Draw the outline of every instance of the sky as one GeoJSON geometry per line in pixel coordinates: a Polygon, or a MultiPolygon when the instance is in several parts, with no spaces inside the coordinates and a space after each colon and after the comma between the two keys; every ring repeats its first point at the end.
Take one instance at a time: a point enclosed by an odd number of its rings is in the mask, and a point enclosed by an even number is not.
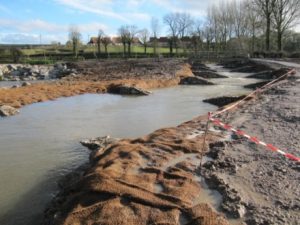
{"type": "MultiPolygon", "coordinates": [[[[99,29],[102,29],[108,35],[117,35],[118,28],[123,25],[135,25],[141,29],[150,27],[152,17],[157,17],[162,25],[162,17],[169,12],[187,12],[197,19],[203,19],[207,8],[210,2],[219,1],[217,0],[210,0],[205,1],[201,0],[108,0],[0,0],[0,43],[5,44],[38,44],[40,43],[45,44],[54,41],[65,43],[68,38],[68,30],[71,25],[77,25],[82,35],[83,42],[87,42],[89,37],[97,35],[99,29]]],[[[162,27],[161,33],[165,32],[162,27]]]]}
{"type": "Polygon", "coordinates": [[[117,35],[118,28],[123,25],[136,25],[139,29],[150,28],[151,20],[152,16],[158,18],[162,27],[160,33],[165,34],[165,28],[162,22],[163,16],[170,12],[185,12],[190,13],[196,20],[203,20],[206,14],[205,13],[209,5],[217,2],[221,0],[0,0],[0,44],[47,44],[56,41],[64,43],[68,40],[68,31],[71,25],[76,25],[81,32],[83,41],[87,42],[89,37],[97,35],[99,29],[101,29],[108,35],[112,36],[117,35]]]}

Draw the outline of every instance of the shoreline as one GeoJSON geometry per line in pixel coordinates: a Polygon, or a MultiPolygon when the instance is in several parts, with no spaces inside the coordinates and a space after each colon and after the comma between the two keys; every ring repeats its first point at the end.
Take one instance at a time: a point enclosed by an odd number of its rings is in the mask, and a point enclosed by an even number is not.
{"type": "MultiPolygon", "coordinates": [[[[182,77],[192,76],[193,74],[189,65],[183,61],[180,61],[180,64],[170,68],[164,68],[164,63],[170,63],[169,60],[164,60],[167,62],[154,63],[153,67],[160,71],[158,75],[146,75],[136,76],[136,72],[125,72],[128,70],[118,72],[117,76],[112,76],[106,71],[96,71],[98,64],[90,65],[86,72],[82,69],[83,65],[78,69],[80,74],[76,78],[72,77],[65,77],[64,79],[42,83],[38,83],[22,87],[14,88],[0,88],[0,105],[7,105],[18,109],[26,105],[50,100],[54,100],[60,97],[67,97],[89,93],[105,93],[110,92],[110,89],[114,90],[114,87],[123,86],[129,87],[133,89],[137,88],[143,93],[147,93],[148,88],[149,89],[169,87],[178,85],[182,77]],[[174,75],[165,75],[165,74],[174,73],[174,75]],[[91,68],[95,70],[94,72],[90,72],[91,68]]],[[[172,63],[176,65],[176,61],[172,63]]],[[[138,72],[142,72],[138,68],[138,72]]]]}

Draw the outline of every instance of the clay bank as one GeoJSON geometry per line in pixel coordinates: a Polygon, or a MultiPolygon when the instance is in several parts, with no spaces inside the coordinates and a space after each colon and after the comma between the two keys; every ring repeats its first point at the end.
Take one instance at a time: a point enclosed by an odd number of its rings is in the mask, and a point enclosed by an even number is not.
{"type": "MultiPolygon", "coordinates": [[[[114,66],[112,62],[97,62],[97,67],[87,66],[90,62],[74,65],[80,76],[68,77],[50,84],[37,84],[26,87],[2,90],[8,95],[0,100],[7,105],[19,107],[35,102],[87,93],[103,93],[121,87],[135,87],[139,90],[150,90],[152,94],[135,98],[109,94],[93,95],[85,95],[30,105],[21,109],[21,114],[1,120],[1,158],[3,162],[2,175],[6,180],[2,200],[1,213],[1,224],[36,224],[79,224],[124,224],[124,220],[131,224],[231,224],[230,217],[235,217],[234,223],[263,224],[268,218],[260,219],[254,222],[248,219],[260,214],[254,214],[251,208],[263,211],[255,201],[248,204],[240,194],[239,189],[230,185],[230,180],[218,183],[222,174],[211,175],[212,168],[228,171],[232,174],[231,161],[217,162],[215,154],[210,154],[212,159],[207,158],[201,159],[202,153],[219,150],[225,153],[227,144],[232,142],[231,136],[211,126],[204,146],[203,137],[206,124],[206,116],[196,118],[188,122],[183,122],[216,109],[213,105],[201,102],[205,99],[228,95],[234,100],[233,96],[240,96],[250,91],[242,87],[254,82],[258,82],[257,78],[246,78],[253,73],[232,72],[222,66],[212,65],[206,66],[197,61],[178,61],[174,64],[166,59],[159,67],[141,61],[114,66]],[[86,150],[78,144],[84,138],[101,136],[110,135],[114,138],[101,138],[96,140],[96,146],[90,153],[89,162],[86,150]],[[199,77],[195,74],[201,75],[193,85],[180,81],[186,77],[199,77]],[[67,174],[59,183],[61,188],[58,194],[56,183],[60,177],[67,174]],[[212,79],[203,74],[208,69],[213,75],[212,79]],[[53,200],[45,211],[44,218],[42,212],[53,196],[53,200]],[[204,78],[213,84],[208,85],[201,82],[204,78]],[[17,176],[5,176],[9,171],[17,176]],[[152,88],[175,86],[165,89],[152,88]],[[151,132],[158,128],[172,127],[151,132]],[[107,63],[105,67],[100,67],[98,63],[103,64],[107,63]],[[199,171],[201,160],[204,167],[199,171]],[[34,203],[28,208],[28,202],[34,203]],[[34,96],[45,97],[39,99],[34,96]],[[79,169],[73,170],[81,165],[79,169]]],[[[242,66],[257,66],[247,61],[241,60],[223,64],[237,67],[242,66]]],[[[296,221],[295,213],[291,212],[290,221],[296,221]]],[[[271,70],[267,65],[260,72],[266,69],[271,70]]],[[[273,72],[279,68],[271,68],[273,72]]],[[[254,194],[249,199],[256,198],[254,194]]],[[[251,100],[255,105],[257,101],[251,100]]]]}

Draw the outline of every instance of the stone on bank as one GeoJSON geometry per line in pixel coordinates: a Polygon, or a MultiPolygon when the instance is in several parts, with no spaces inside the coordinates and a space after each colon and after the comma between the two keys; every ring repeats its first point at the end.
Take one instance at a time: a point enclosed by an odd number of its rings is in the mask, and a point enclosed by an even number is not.
{"type": "Polygon", "coordinates": [[[20,111],[15,108],[7,105],[4,105],[0,106],[0,116],[5,117],[14,115],[20,113],[18,112],[20,111]]]}

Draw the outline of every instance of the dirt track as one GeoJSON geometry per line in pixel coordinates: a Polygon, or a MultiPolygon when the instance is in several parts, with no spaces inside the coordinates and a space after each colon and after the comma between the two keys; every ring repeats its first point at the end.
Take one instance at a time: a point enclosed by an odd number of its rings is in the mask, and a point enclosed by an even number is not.
{"type": "MultiPolygon", "coordinates": [[[[233,139],[220,148],[212,147],[209,154],[214,156],[216,160],[205,165],[207,169],[203,172],[209,182],[211,187],[218,189],[225,197],[221,208],[231,216],[235,214],[242,214],[247,224],[299,224],[300,218],[300,165],[295,162],[285,158],[277,153],[266,150],[263,146],[258,146],[248,141],[233,135],[233,139]]],[[[281,81],[276,86],[265,93],[254,102],[248,103],[237,110],[221,117],[222,120],[247,133],[299,157],[300,153],[299,129],[300,125],[300,94],[299,69],[298,74],[288,80],[281,81]]]]}

